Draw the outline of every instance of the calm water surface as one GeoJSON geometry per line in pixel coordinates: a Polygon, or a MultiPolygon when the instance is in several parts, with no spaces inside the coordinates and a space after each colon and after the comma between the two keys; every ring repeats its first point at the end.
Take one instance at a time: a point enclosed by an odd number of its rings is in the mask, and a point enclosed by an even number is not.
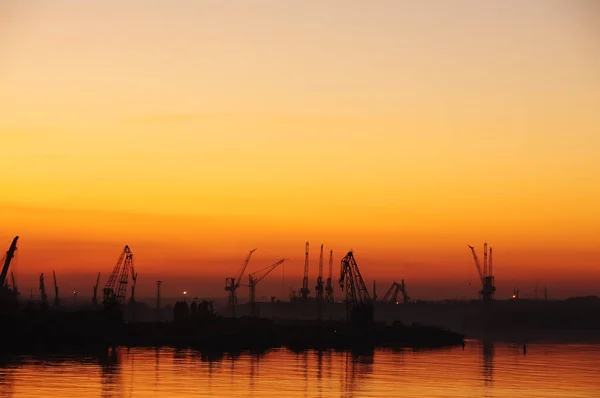
{"type": "Polygon", "coordinates": [[[283,397],[530,397],[600,397],[600,345],[530,344],[524,356],[522,345],[490,344],[473,341],[462,347],[438,350],[385,350],[356,354],[332,351],[295,353],[287,350],[276,350],[261,354],[242,354],[238,356],[206,357],[192,350],[155,349],[118,349],[112,355],[86,356],[21,357],[0,359],[0,397],[9,397],[283,397]]]}

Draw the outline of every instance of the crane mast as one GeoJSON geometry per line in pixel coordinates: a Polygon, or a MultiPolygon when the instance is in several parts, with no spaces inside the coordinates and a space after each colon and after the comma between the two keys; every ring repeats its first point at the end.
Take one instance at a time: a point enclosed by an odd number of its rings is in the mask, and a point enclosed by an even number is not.
{"type": "Polygon", "coordinates": [[[493,272],[492,253],[492,247],[490,247],[489,252],[488,272],[488,274],[491,276],[493,276],[493,272]]]}
{"type": "Polygon", "coordinates": [[[133,254],[128,246],[126,245],[117,262],[103,290],[103,305],[108,308],[124,304],[129,276],[130,271],[133,267],[133,254]]]}
{"type": "Polygon", "coordinates": [[[59,291],[57,283],[55,271],[53,271],[54,289],[55,293],[54,302],[54,306],[57,307],[59,306],[60,302],[59,295],[59,291]]]}
{"type": "Polygon", "coordinates": [[[4,287],[10,264],[15,253],[17,249],[17,242],[20,236],[15,236],[9,248],[4,257],[4,262],[2,270],[0,274],[0,288],[4,287]]]}
{"type": "Polygon", "coordinates": [[[251,316],[255,317],[257,316],[255,300],[256,285],[268,275],[276,268],[285,261],[285,259],[281,259],[275,263],[248,275],[249,283],[249,301],[251,316]]]}
{"type": "Polygon", "coordinates": [[[226,279],[225,291],[229,292],[228,302],[228,306],[231,316],[235,318],[235,308],[237,304],[237,295],[236,291],[238,287],[239,288],[241,280],[249,263],[250,259],[252,255],[257,249],[256,248],[252,250],[251,249],[242,266],[239,274],[237,278],[230,277],[226,279]]]}
{"type": "Polygon", "coordinates": [[[309,242],[306,242],[305,249],[305,260],[304,271],[302,287],[300,291],[301,297],[303,300],[307,300],[309,296],[310,292],[309,288],[308,287],[308,281],[309,259],[309,242]]]}
{"type": "Polygon", "coordinates": [[[132,276],[132,280],[131,295],[129,301],[130,304],[134,304],[135,302],[135,290],[137,279],[138,274],[134,270],[133,264],[132,262],[131,270],[132,276]]]}
{"type": "Polygon", "coordinates": [[[324,258],[323,249],[323,245],[322,243],[320,248],[319,267],[319,273],[317,279],[317,283],[315,288],[316,294],[316,298],[320,303],[323,302],[324,298],[324,294],[323,271],[323,264],[324,258]]]}
{"type": "Polygon", "coordinates": [[[333,274],[333,250],[330,250],[329,265],[329,272],[326,285],[325,292],[325,302],[328,303],[332,303],[334,302],[333,293],[332,272],[333,274]]]}
{"type": "Polygon", "coordinates": [[[373,323],[373,308],[372,301],[355,259],[351,250],[341,261],[340,277],[339,282],[341,288],[346,290],[346,302],[347,320],[360,324],[373,323]]]}
{"type": "Polygon", "coordinates": [[[484,256],[483,273],[484,277],[487,277],[488,273],[488,246],[487,242],[484,242],[484,256]]]}
{"type": "Polygon", "coordinates": [[[98,301],[97,300],[97,292],[99,284],[99,281],[101,273],[99,272],[97,276],[97,280],[96,283],[93,288],[93,292],[92,303],[93,305],[97,305],[98,301]]]}
{"type": "Polygon", "coordinates": [[[41,306],[43,309],[47,308],[47,295],[45,285],[44,275],[42,272],[39,278],[39,288],[41,296],[41,306]]]}

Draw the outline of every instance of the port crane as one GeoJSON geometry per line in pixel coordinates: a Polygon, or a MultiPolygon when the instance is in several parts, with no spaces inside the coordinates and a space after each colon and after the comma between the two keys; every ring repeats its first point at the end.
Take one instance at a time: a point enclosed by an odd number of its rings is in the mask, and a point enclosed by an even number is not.
{"type": "MultiPolygon", "coordinates": [[[[19,238],[17,235],[13,240],[8,250],[3,258],[2,263],[3,261],[3,266],[2,270],[0,274],[0,288],[4,288],[5,286],[7,276],[10,265],[13,258],[17,249],[17,242],[19,238]]],[[[14,283],[13,285],[13,291],[15,288],[14,283]]]]}
{"type": "Polygon", "coordinates": [[[276,268],[285,261],[285,259],[281,259],[275,263],[248,275],[249,281],[249,301],[251,316],[256,318],[257,314],[256,310],[255,297],[256,285],[262,280],[276,268]]]}
{"type": "Polygon", "coordinates": [[[316,294],[316,298],[319,303],[322,303],[324,300],[324,294],[323,271],[323,245],[322,243],[320,248],[319,267],[319,273],[317,279],[317,283],[315,289],[316,294]]]}
{"type": "Polygon", "coordinates": [[[92,304],[95,305],[97,305],[98,301],[97,300],[97,292],[99,284],[99,281],[101,273],[99,272],[97,276],[97,280],[96,283],[93,288],[92,304]]]}
{"type": "Polygon", "coordinates": [[[133,271],[133,254],[128,246],[126,245],[117,262],[103,290],[103,305],[108,308],[124,304],[130,271],[133,271]]]}
{"type": "Polygon", "coordinates": [[[399,302],[398,300],[399,294],[402,294],[402,300],[405,305],[411,300],[407,293],[404,281],[402,278],[401,283],[393,282],[391,286],[383,297],[382,301],[387,302],[391,304],[398,304],[399,302]]]}
{"type": "Polygon", "coordinates": [[[328,303],[332,303],[334,302],[333,291],[332,276],[333,270],[333,250],[330,250],[329,263],[329,272],[326,284],[325,291],[325,302],[328,303]]]}
{"type": "Polygon", "coordinates": [[[309,260],[309,242],[306,242],[305,249],[305,260],[304,271],[302,287],[300,290],[300,295],[302,299],[303,300],[307,300],[310,294],[310,291],[308,287],[308,282],[309,260]]]}
{"type": "Polygon", "coordinates": [[[493,276],[492,259],[492,250],[490,247],[489,264],[488,266],[488,246],[486,241],[484,244],[484,266],[482,268],[474,247],[470,245],[468,246],[472,253],[479,276],[482,287],[479,294],[482,300],[488,302],[493,300],[496,289],[495,284],[495,277],[493,276]]]}
{"type": "Polygon", "coordinates": [[[250,250],[250,251],[245,261],[242,266],[237,278],[230,277],[226,279],[225,291],[229,291],[228,304],[229,311],[232,317],[235,317],[235,308],[237,304],[237,296],[236,291],[240,284],[242,278],[248,265],[252,255],[257,249],[250,250]]]}
{"type": "Polygon", "coordinates": [[[352,251],[350,251],[341,261],[340,277],[339,282],[341,288],[346,291],[346,314],[347,320],[361,324],[372,323],[373,319],[373,306],[372,301],[352,251]]]}
{"type": "Polygon", "coordinates": [[[46,292],[44,275],[42,272],[39,278],[39,288],[41,296],[41,308],[46,310],[47,306],[47,294],[46,292]]]}
{"type": "Polygon", "coordinates": [[[55,271],[53,271],[54,289],[55,293],[54,300],[54,306],[57,307],[59,306],[60,302],[59,295],[59,291],[57,283],[55,271]]]}

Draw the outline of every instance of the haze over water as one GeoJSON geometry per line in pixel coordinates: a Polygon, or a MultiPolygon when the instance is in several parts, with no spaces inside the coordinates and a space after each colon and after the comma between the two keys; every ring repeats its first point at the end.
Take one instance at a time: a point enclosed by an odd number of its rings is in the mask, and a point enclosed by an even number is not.
{"type": "Polygon", "coordinates": [[[88,357],[64,356],[43,359],[28,357],[1,361],[0,366],[0,396],[9,397],[265,397],[514,397],[599,397],[600,393],[597,365],[600,360],[600,345],[566,344],[530,344],[525,356],[521,345],[492,344],[469,341],[465,347],[423,351],[379,349],[371,353],[359,354],[332,351],[295,353],[287,350],[276,350],[260,355],[246,353],[236,357],[208,358],[193,350],[155,349],[118,349],[113,359],[88,357]]]}

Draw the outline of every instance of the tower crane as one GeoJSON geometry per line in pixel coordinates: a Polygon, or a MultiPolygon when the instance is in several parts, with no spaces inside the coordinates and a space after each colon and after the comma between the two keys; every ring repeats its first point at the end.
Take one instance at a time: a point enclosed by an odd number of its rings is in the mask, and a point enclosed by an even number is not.
{"type": "Polygon", "coordinates": [[[17,235],[13,240],[8,250],[3,258],[3,266],[2,270],[0,274],[0,288],[4,288],[6,281],[6,279],[11,262],[17,249],[17,242],[19,238],[17,235]]]}
{"type": "MultiPolygon", "coordinates": [[[[484,247],[484,264],[483,271],[479,259],[473,246],[468,245],[472,253],[479,276],[482,287],[479,294],[483,301],[488,302],[494,300],[494,294],[496,290],[495,283],[495,279],[492,273],[491,266],[488,266],[488,259],[487,242],[485,242],[484,247]]],[[[491,262],[491,249],[490,247],[490,264],[491,262]]]]}
{"type": "Polygon", "coordinates": [[[43,309],[47,308],[47,295],[45,285],[44,275],[42,272],[39,278],[39,288],[41,295],[41,308],[43,309]]]}
{"type": "Polygon", "coordinates": [[[410,298],[407,294],[405,284],[403,278],[401,283],[393,282],[391,286],[383,297],[383,301],[392,304],[398,304],[398,297],[401,292],[403,301],[404,304],[408,304],[410,298]]]}
{"type": "Polygon", "coordinates": [[[99,272],[97,276],[97,280],[96,283],[93,288],[93,292],[92,303],[93,305],[97,305],[98,301],[97,300],[97,293],[99,282],[100,277],[101,273],[99,272]]]}
{"type": "Polygon", "coordinates": [[[310,292],[309,288],[308,287],[308,281],[309,259],[309,242],[306,242],[305,251],[305,260],[304,271],[302,287],[300,290],[300,295],[303,300],[307,300],[309,296],[310,292]]]}
{"type": "Polygon", "coordinates": [[[333,292],[332,276],[333,270],[333,250],[330,250],[329,265],[329,272],[326,284],[325,291],[325,302],[328,303],[334,303],[333,292]]]}
{"type": "Polygon", "coordinates": [[[257,315],[256,311],[255,298],[256,285],[262,280],[276,268],[286,260],[281,258],[280,260],[271,265],[257,271],[248,275],[249,281],[249,302],[251,314],[252,317],[256,317],[257,315]]]}
{"type": "Polygon", "coordinates": [[[339,282],[341,288],[346,290],[346,303],[347,319],[360,324],[372,323],[373,319],[373,306],[372,301],[355,259],[351,250],[341,261],[340,277],[339,282]]]}
{"type": "Polygon", "coordinates": [[[108,280],[103,290],[103,305],[108,308],[124,304],[129,276],[130,270],[133,270],[133,254],[128,246],[126,245],[110,275],[108,280]]]}
{"type": "Polygon", "coordinates": [[[250,251],[245,261],[242,266],[239,274],[237,278],[230,277],[226,279],[225,291],[229,292],[228,302],[228,306],[231,316],[235,318],[235,308],[237,304],[237,296],[236,292],[237,288],[239,288],[241,280],[244,274],[249,262],[252,255],[257,248],[250,250],[250,251]]]}
{"type": "Polygon", "coordinates": [[[57,307],[59,306],[60,302],[59,295],[59,291],[57,283],[55,271],[53,271],[54,289],[55,293],[54,300],[54,306],[57,307]]]}
{"type": "Polygon", "coordinates": [[[316,298],[319,303],[322,303],[324,299],[324,294],[323,271],[323,245],[322,243],[320,248],[319,267],[319,273],[317,279],[317,283],[315,289],[316,294],[316,298]]]}

